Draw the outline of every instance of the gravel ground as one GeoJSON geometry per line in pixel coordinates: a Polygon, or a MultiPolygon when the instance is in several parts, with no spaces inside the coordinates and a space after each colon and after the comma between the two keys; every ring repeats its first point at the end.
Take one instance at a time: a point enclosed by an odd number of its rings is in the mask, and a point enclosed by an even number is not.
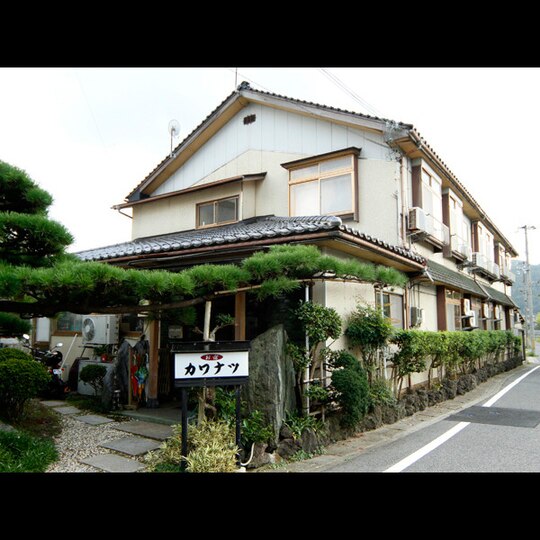
{"type": "MultiPolygon", "coordinates": [[[[116,453],[108,449],[97,446],[108,441],[136,436],[113,428],[121,423],[115,422],[98,425],[90,425],[75,419],[67,415],[61,417],[62,431],[60,435],[54,438],[55,444],[59,454],[59,460],[49,467],[45,472],[89,472],[93,473],[102,471],[91,466],[80,463],[79,460],[100,454],[116,453]]],[[[137,459],[136,457],[128,456],[132,459],[137,459]]],[[[143,457],[138,460],[143,461],[143,457]]]]}

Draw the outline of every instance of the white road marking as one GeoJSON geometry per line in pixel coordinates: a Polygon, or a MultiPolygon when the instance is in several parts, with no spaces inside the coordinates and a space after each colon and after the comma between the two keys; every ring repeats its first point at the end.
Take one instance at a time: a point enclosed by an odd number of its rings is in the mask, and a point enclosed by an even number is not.
{"type": "MultiPolygon", "coordinates": [[[[384,471],[382,472],[400,472],[408,467],[426,455],[464,429],[471,422],[460,422],[443,434],[431,442],[384,471]]],[[[511,383],[500,391],[483,405],[483,407],[490,407],[505,394],[525,378],[536,370],[540,368],[538,365],[511,383]]]]}
{"type": "Polygon", "coordinates": [[[540,365],[539,365],[523,375],[511,383],[500,391],[483,405],[483,407],[489,407],[492,405],[512,388],[537,369],[539,369],[540,365]]]}

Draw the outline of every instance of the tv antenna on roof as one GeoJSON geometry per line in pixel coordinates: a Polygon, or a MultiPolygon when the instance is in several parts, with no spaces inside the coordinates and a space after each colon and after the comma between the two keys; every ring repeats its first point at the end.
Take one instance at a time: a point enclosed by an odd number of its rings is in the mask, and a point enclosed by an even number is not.
{"type": "Polygon", "coordinates": [[[180,125],[178,121],[174,119],[169,122],[168,126],[168,130],[170,135],[171,147],[170,154],[171,158],[173,155],[173,139],[178,137],[179,135],[180,129],[180,125]]]}

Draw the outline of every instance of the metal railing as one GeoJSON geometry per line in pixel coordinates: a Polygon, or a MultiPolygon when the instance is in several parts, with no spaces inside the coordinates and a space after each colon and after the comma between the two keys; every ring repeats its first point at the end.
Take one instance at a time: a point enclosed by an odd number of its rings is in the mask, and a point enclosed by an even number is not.
{"type": "Polygon", "coordinates": [[[448,226],[447,226],[432,215],[427,213],[421,207],[415,207],[410,209],[409,214],[409,229],[416,232],[420,231],[425,233],[429,236],[440,242],[444,245],[449,245],[450,241],[450,232],[448,226]]]}
{"type": "Polygon", "coordinates": [[[474,252],[472,255],[472,260],[476,267],[482,269],[492,275],[498,278],[500,274],[499,265],[492,260],[488,259],[485,255],[479,252],[474,252]]]}
{"type": "Polygon", "coordinates": [[[457,235],[452,235],[450,241],[451,249],[452,251],[460,254],[468,260],[471,260],[472,256],[472,250],[470,246],[466,240],[461,237],[457,235]]]}

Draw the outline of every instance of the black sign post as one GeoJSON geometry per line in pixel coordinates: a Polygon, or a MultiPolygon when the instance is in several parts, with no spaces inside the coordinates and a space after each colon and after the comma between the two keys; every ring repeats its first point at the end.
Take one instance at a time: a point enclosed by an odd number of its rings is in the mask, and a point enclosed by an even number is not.
{"type": "Polygon", "coordinates": [[[193,387],[226,386],[235,386],[236,400],[236,445],[240,448],[241,434],[241,420],[240,416],[241,400],[241,385],[247,383],[249,376],[249,365],[248,360],[250,345],[249,341],[223,341],[219,342],[193,342],[177,343],[173,345],[175,387],[181,389],[182,439],[182,470],[185,470],[187,454],[188,419],[187,414],[188,388],[193,387]]]}

